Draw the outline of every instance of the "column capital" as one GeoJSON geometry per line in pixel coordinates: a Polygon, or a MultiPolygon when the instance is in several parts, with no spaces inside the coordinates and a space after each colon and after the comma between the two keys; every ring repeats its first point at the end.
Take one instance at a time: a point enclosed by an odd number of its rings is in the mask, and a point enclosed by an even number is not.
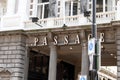
{"type": "Polygon", "coordinates": [[[85,30],[81,30],[80,34],[81,42],[82,45],[86,44],[87,40],[86,39],[85,30]]]}

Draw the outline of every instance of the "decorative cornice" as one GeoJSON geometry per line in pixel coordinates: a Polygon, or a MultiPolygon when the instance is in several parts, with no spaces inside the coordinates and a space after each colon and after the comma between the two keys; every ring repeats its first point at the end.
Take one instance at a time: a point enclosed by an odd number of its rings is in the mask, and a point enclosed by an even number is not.
{"type": "Polygon", "coordinates": [[[0,36],[4,36],[11,35],[17,35],[24,34],[25,36],[25,31],[23,30],[13,30],[11,31],[2,31],[0,32],[0,36]]]}

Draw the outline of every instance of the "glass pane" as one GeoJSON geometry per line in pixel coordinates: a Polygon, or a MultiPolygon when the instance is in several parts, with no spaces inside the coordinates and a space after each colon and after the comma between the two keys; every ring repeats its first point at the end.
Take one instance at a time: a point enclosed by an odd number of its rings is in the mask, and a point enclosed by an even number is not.
{"type": "Polygon", "coordinates": [[[49,4],[45,5],[44,16],[44,18],[48,18],[48,17],[49,5],[47,5],[49,4]]]}
{"type": "Polygon", "coordinates": [[[97,4],[96,7],[97,7],[96,11],[98,12],[102,12],[103,10],[103,0],[97,0],[97,4]]]}
{"type": "Polygon", "coordinates": [[[43,6],[42,5],[38,5],[40,6],[37,6],[37,17],[41,19],[42,19],[42,15],[43,11],[42,10],[43,6]]]}
{"type": "Polygon", "coordinates": [[[42,0],[42,2],[49,2],[49,0],[42,0]]]}
{"type": "Polygon", "coordinates": [[[73,3],[73,15],[77,15],[77,3],[73,3]]]}
{"type": "Polygon", "coordinates": [[[71,14],[71,5],[70,1],[66,2],[65,3],[65,14],[66,16],[70,16],[71,14]]]}
{"type": "Polygon", "coordinates": [[[38,3],[42,3],[42,0],[38,0],[38,3]]]}

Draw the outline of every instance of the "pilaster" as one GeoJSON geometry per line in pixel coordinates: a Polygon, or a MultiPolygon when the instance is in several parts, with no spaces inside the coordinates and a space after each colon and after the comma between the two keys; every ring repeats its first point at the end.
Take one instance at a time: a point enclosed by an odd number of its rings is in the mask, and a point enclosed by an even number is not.
{"type": "MultiPolygon", "coordinates": [[[[25,76],[25,66],[26,62],[25,64],[26,52],[25,54],[26,50],[26,36],[25,36],[21,34],[10,34],[7,32],[1,32],[0,35],[1,39],[0,37],[0,71],[1,71],[5,70],[10,72],[11,76],[10,75],[10,80],[24,80],[25,76]]],[[[2,80],[4,80],[3,78],[2,80]]]]}
{"type": "Polygon", "coordinates": [[[81,40],[82,44],[81,42],[82,46],[82,56],[81,69],[81,75],[87,75],[87,79],[88,78],[89,72],[89,60],[87,50],[87,43],[85,37],[85,31],[83,30],[81,30],[81,36],[82,42],[81,40]]]}
{"type": "Polygon", "coordinates": [[[120,29],[120,28],[117,28],[116,35],[116,39],[117,51],[117,80],[120,80],[120,63],[119,65],[120,61],[120,31],[119,33],[120,29]]]}
{"type": "Polygon", "coordinates": [[[56,80],[56,76],[57,66],[57,48],[54,44],[53,39],[53,35],[50,31],[48,34],[49,47],[50,49],[50,54],[49,67],[49,71],[48,80],[56,80]]]}

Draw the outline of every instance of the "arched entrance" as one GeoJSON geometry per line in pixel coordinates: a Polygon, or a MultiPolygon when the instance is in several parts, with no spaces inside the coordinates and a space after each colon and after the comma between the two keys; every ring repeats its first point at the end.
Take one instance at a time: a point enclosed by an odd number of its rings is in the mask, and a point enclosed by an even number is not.
{"type": "MultiPolygon", "coordinates": [[[[28,76],[28,80],[48,80],[48,76],[49,66],[49,56],[45,54],[44,54],[31,50],[29,54],[29,63],[28,76]]],[[[75,73],[74,75],[75,71],[75,66],[71,64],[64,61],[61,61],[57,60],[57,78],[56,76],[57,79],[55,80],[64,80],[62,79],[67,80],[74,80],[75,73]]]]}

